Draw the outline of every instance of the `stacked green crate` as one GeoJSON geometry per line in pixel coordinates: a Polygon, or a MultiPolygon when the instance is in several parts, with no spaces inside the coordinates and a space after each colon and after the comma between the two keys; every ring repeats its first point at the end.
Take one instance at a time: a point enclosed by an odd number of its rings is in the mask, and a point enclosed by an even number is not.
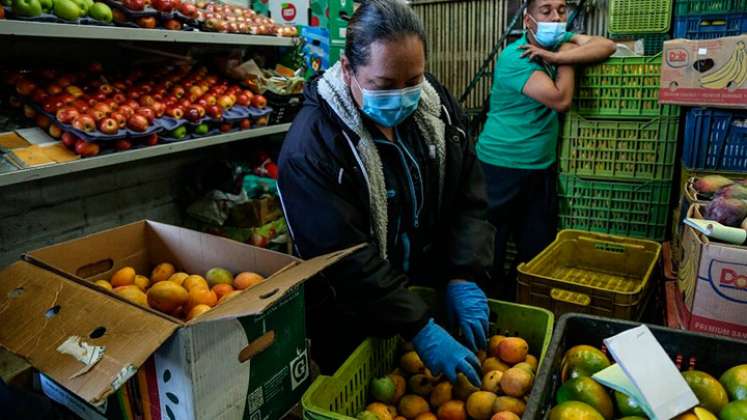
{"type": "Polygon", "coordinates": [[[665,239],[671,187],[674,172],[680,108],[675,106],[658,104],[658,98],[661,58],[661,54],[651,57],[631,57],[611,58],[604,62],[581,70],[573,110],[566,116],[563,128],[559,158],[560,172],[558,191],[559,195],[559,220],[561,229],[577,229],[657,240],[665,239]]]}
{"type": "Polygon", "coordinates": [[[616,40],[640,40],[642,44],[640,50],[645,55],[655,55],[662,51],[664,41],[668,40],[672,17],[672,0],[610,0],[609,7],[609,32],[611,37],[616,40]]]}

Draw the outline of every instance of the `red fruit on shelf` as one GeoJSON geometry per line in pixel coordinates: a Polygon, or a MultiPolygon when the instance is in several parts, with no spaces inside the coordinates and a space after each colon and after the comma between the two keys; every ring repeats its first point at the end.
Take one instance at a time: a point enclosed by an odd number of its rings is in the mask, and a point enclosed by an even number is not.
{"type": "Polygon", "coordinates": [[[94,109],[89,109],[87,115],[91,117],[94,121],[98,122],[107,117],[107,114],[102,111],[94,109]]]}
{"type": "Polygon", "coordinates": [[[250,129],[251,127],[251,120],[249,119],[244,119],[240,121],[240,128],[243,130],[250,129]]]}
{"type": "Polygon", "coordinates": [[[151,107],[154,102],[155,102],[155,98],[152,97],[154,96],[149,95],[145,95],[140,98],[139,102],[140,106],[142,106],[151,107]]]}
{"type": "Polygon", "coordinates": [[[206,114],[212,118],[215,119],[221,119],[223,115],[223,110],[220,106],[216,105],[213,105],[206,108],[206,114]]]}
{"type": "Polygon", "coordinates": [[[74,107],[68,106],[69,107],[64,107],[58,110],[56,114],[56,117],[59,122],[65,124],[69,124],[71,123],[80,116],[80,112],[74,107]]]}
{"type": "Polygon", "coordinates": [[[176,119],[180,119],[183,118],[184,114],[182,108],[178,107],[171,107],[166,110],[166,115],[176,119]]]}
{"type": "Polygon", "coordinates": [[[98,155],[100,151],[100,148],[98,144],[81,140],[77,142],[75,148],[75,152],[82,157],[90,157],[98,155]]]}
{"type": "Polygon", "coordinates": [[[168,12],[172,11],[174,7],[174,3],[173,0],[151,0],[151,6],[157,10],[161,11],[162,12],[168,12]]]}
{"type": "Polygon", "coordinates": [[[35,117],[37,113],[35,109],[29,105],[25,104],[24,106],[23,104],[23,112],[25,117],[28,118],[33,118],[35,117]]]}
{"type": "Polygon", "coordinates": [[[117,111],[119,107],[119,104],[115,101],[112,99],[110,99],[106,101],[105,104],[107,104],[111,110],[111,112],[117,111]]]}
{"type": "Polygon", "coordinates": [[[179,7],[179,11],[184,15],[189,18],[193,19],[197,17],[198,13],[198,9],[197,8],[194,4],[188,3],[181,3],[179,7]]]}
{"type": "Polygon", "coordinates": [[[251,105],[251,97],[250,97],[243,93],[237,95],[236,102],[239,105],[243,106],[247,106],[251,105]]]}
{"type": "Polygon", "coordinates": [[[83,95],[84,94],[83,90],[79,87],[77,86],[71,85],[64,88],[65,92],[71,95],[75,98],[77,98],[83,95]]]}
{"type": "Polygon", "coordinates": [[[75,78],[73,75],[69,74],[64,74],[58,78],[57,83],[58,84],[64,88],[72,84],[75,78]]]}
{"type": "Polygon", "coordinates": [[[203,98],[199,98],[195,103],[200,106],[207,108],[208,106],[207,100],[203,98]]]}
{"type": "Polygon", "coordinates": [[[51,84],[47,86],[47,93],[51,95],[57,95],[63,92],[63,88],[60,86],[56,84],[51,84]]]}
{"type": "Polygon", "coordinates": [[[148,107],[139,107],[135,112],[136,115],[140,115],[145,117],[150,125],[151,123],[152,125],[154,118],[155,120],[155,113],[153,109],[148,107]]]}
{"type": "Polygon", "coordinates": [[[137,11],[141,11],[144,10],[145,6],[145,1],[143,0],[123,0],[122,3],[125,7],[131,10],[137,11]]]}
{"type": "Polygon", "coordinates": [[[48,97],[42,104],[43,110],[48,113],[57,113],[55,112],[66,105],[62,102],[55,97],[48,97]]]}
{"type": "Polygon", "coordinates": [[[113,88],[111,85],[107,84],[101,84],[98,89],[100,93],[107,95],[111,94],[113,92],[113,88]]]}
{"type": "Polygon", "coordinates": [[[217,98],[215,95],[207,94],[208,95],[203,95],[203,99],[206,101],[206,105],[208,106],[212,106],[217,104],[217,98]]]}
{"type": "Polygon", "coordinates": [[[109,116],[112,118],[117,122],[118,128],[124,128],[126,127],[127,117],[123,114],[119,112],[114,112],[109,116]]]}
{"type": "Polygon", "coordinates": [[[28,96],[36,89],[36,85],[32,81],[25,79],[19,79],[16,83],[16,92],[23,96],[28,96]]]}
{"type": "Polygon", "coordinates": [[[135,101],[139,99],[141,95],[140,91],[136,90],[131,90],[128,94],[128,98],[131,100],[135,100],[135,101]]]}
{"type": "Polygon", "coordinates": [[[37,88],[32,92],[31,97],[32,101],[38,104],[42,103],[49,95],[45,90],[38,88],[37,88]]]}
{"type": "Polygon", "coordinates": [[[37,114],[34,119],[37,126],[41,128],[42,129],[48,129],[51,123],[51,122],[50,118],[43,114],[37,114]]]}
{"type": "Polygon", "coordinates": [[[256,121],[255,125],[258,126],[267,126],[269,123],[269,117],[265,115],[266,116],[259,117],[256,121]]]}
{"type": "Polygon", "coordinates": [[[107,100],[107,94],[105,94],[101,92],[97,93],[91,98],[95,101],[98,102],[103,102],[107,100]]]}
{"type": "Polygon", "coordinates": [[[252,99],[252,105],[257,108],[264,109],[267,105],[267,101],[265,97],[261,95],[255,95],[252,99]]]}
{"type": "Polygon", "coordinates": [[[192,102],[188,99],[183,99],[182,101],[178,103],[180,107],[181,107],[186,110],[188,108],[192,105],[192,102]]]}
{"type": "Polygon", "coordinates": [[[157,22],[155,18],[156,17],[149,16],[145,17],[141,17],[136,20],[136,24],[142,28],[151,29],[156,28],[157,22]]]}
{"type": "Polygon", "coordinates": [[[125,103],[127,100],[126,96],[124,94],[120,93],[116,93],[112,98],[116,103],[121,104],[125,103]]]}
{"type": "Polygon", "coordinates": [[[222,108],[227,109],[231,108],[233,106],[234,102],[230,96],[226,95],[221,95],[217,100],[217,104],[222,107],[222,108]]]}
{"type": "Polygon", "coordinates": [[[103,102],[99,102],[94,105],[93,108],[95,111],[99,111],[107,115],[112,112],[112,110],[108,103],[103,102]]]}
{"type": "Polygon", "coordinates": [[[184,118],[191,122],[195,122],[199,121],[201,117],[198,109],[197,106],[189,106],[184,113],[184,118]]]}
{"type": "Polygon", "coordinates": [[[140,106],[138,102],[132,98],[125,103],[123,104],[134,110],[136,110],[140,106]]]}
{"type": "Polygon", "coordinates": [[[132,145],[133,144],[129,141],[125,139],[121,139],[116,141],[114,145],[115,149],[119,151],[123,151],[131,149],[132,145]]]}
{"type": "Polygon", "coordinates": [[[64,132],[61,137],[61,142],[69,149],[74,150],[76,144],[80,139],[76,136],[73,134],[69,132],[64,132]]]}
{"type": "Polygon", "coordinates": [[[159,118],[163,116],[165,112],[166,108],[165,104],[161,102],[154,102],[151,108],[153,109],[156,118],[159,118]]]}
{"type": "Polygon", "coordinates": [[[171,93],[174,97],[178,98],[182,98],[180,97],[184,96],[185,92],[184,88],[180,86],[175,86],[171,89],[171,93]]]}
{"type": "Polygon", "coordinates": [[[81,98],[77,98],[71,105],[73,107],[80,113],[86,113],[90,107],[87,101],[81,98]]]}
{"type": "Polygon", "coordinates": [[[95,131],[96,127],[96,123],[94,119],[89,115],[81,115],[73,121],[72,126],[78,130],[85,132],[91,132],[95,131]]]}
{"type": "Polygon", "coordinates": [[[133,108],[127,105],[121,105],[118,110],[120,114],[124,115],[125,118],[128,118],[132,116],[135,112],[133,108]]]}
{"type": "Polygon", "coordinates": [[[169,19],[162,23],[162,24],[165,29],[172,30],[181,30],[182,26],[181,22],[175,19],[169,19]]]}
{"type": "Polygon", "coordinates": [[[98,126],[99,131],[105,134],[112,135],[117,133],[119,129],[119,124],[114,118],[108,117],[99,121],[98,126]]]}
{"type": "Polygon", "coordinates": [[[220,131],[224,133],[230,132],[232,128],[233,128],[231,123],[222,123],[219,128],[220,131]]]}
{"type": "Polygon", "coordinates": [[[198,111],[198,112],[201,118],[205,117],[206,113],[206,109],[203,106],[199,105],[193,105],[198,111]]]}
{"type": "Polygon", "coordinates": [[[135,114],[128,119],[127,123],[127,127],[132,130],[138,132],[143,132],[147,130],[149,126],[149,121],[144,115],[135,114]]]}
{"type": "Polygon", "coordinates": [[[157,144],[158,144],[158,138],[159,140],[158,134],[154,133],[144,139],[144,144],[148,146],[153,146],[157,144]]]}
{"type": "Polygon", "coordinates": [[[62,134],[62,130],[58,125],[54,124],[50,124],[48,128],[48,132],[51,137],[56,138],[60,138],[62,134]]]}

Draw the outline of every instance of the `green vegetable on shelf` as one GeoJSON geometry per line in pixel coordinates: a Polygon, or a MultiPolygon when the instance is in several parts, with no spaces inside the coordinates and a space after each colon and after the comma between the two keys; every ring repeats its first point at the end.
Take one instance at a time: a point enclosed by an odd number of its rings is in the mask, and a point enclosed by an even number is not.
{"type": "Polygon", "coordinates": [[[108,23],[112,21],[113,17],[111,8],[107,5],[100,2],[96,2],[89,8],[88,13],[90,17],[99,21],[108,23]]]}
{"type": "Polygon", "coordinates": [[[21,16],[30,17],[35,17],[41,15],[42,11],[42,7],[39,0],[13,0],[12,10],[14,14],[21,16]]]}

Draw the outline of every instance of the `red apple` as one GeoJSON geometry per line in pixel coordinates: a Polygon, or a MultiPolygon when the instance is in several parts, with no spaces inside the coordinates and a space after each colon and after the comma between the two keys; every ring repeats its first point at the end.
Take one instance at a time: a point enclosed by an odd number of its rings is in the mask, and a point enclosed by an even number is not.
{"type": "Polygon", "coordinates": [[[162,12],[170,12],[174,7],[173,0],[151,0],[151,6],[157,10],[158,10],[162,12]]]}
{"type": "Polygon", "coordinates": [[[181,98],[185,93],[185,91],[183,87],[179,86],[172,87],[171,94],[177,98],[181,98]]]}
{"type": "MultiPolygon", "coordinates": [[[[239,32],[238,28],[238,24],[234,21],[235,22],[229,22],[227,26],[227,31],[231,33],[237,33],[239,32]]],[[[235,20],[235,17],[232,18],[235,20]]]]}
{"type": "Polygon", "coordinates": [[[252,99],[252,105],[257,108],[264,109],[267,105],[267,101],[265,97],[261,95],[255,95],[252,99]]]}
{"type": "Polygon", "coordinates": [[[71,95],[75,98],[77,98],[83,95],[84,94],[83,90],[79,87],[77,86],[71,85],[66,87],[65,88],[65,92],[71,95]]]}
{"type": "Polygon", "coordinates": [[[64,88],[72,84],[75,77],[70,74],[66,74],[61,76],[57,79],[57,84],[64,88]]]}
{"type": "Polygon", "coordinates": [[[223,115],[223,110],[220,106],[216,105],[213,105],[206,108],[206,114],[212,118],[215,119],[221,119],[223,115]]]}
{"type": "Polygon", "coordinates": [[[94,105],[93,108],[95,111],[99,111],[105,114],[106,115],[110,114],[112,111],[111,107],[107,103],[103,102],[99,102],[94,105]]]}
{"type": "Polygon", "coordinates": [[[140,98],[141,94],[142,93],[138,90],[132,90],[128,92],[128,98],[131,100],[136,100],[140,98]]]}
{"type": "Polygon", "coordinates": [[[237,96],[236,103],[239,105],[243,106],[247,106],[251,105],[251,100],[252,98],[244,93],[242,93],[237,96]]]}
{"type": "Polygon", "coordinates": [[[135,110],[140,106],[138,102],[132,98],[125,103],[123,104],[129,107],[134,111],[135,110]]]}
{"type": "Polygon", "coordinates": [[[25,79],[19,79],[16,84],[16,92],[23,96],[27,96],[31,94],[36,89],[36,85],[32,81],[25,79]]]}
{"type": "Polygon", "coordinates": [[[152,92],[153,91],[153,87],[151,83],[144,83],[140,85],[140,89],[145,93],[147,94],[152,92]]]}
{"type": "Polygon", "coordinates": [[[199,98],[195,103],[203,107],[207,108],[208,104],[206,99],[202,98],[199,98]]]}
{"type": "Polygon", "coordinates": [[[56,116],[57,120],[61,123],[65,124],[69,124],[80,116],[80,112],[76,108],[72,107],[63,107],[57,111],[56,116]]]}
{"type": "Polygon", "coordinates": [[[142,28],[152,29],[156,27],[157,23],[155,17],[149,16],[147,17],[141,17],[136,20],[137,25],[141,27],[142,28]]]}
{"type": "Polygon", "coordinates": [[[201,118],[205,117],[206,113],[206,109],[202,106],[198,104],[199,105],[193,105],[198,111],[199,115],[200,113],[200,118],[201,118]]]}
{"type": "Polygon", "coordinates": [[[131,10],[140,11],[144,10],[145,6],[145,1],[143,0],[123,0],[122,4],[127,8],[131,10]]]}
{"type": "Polygon", "coordinates": [[[193,19],[197,17],[198,11],[198,10],[194,4],[188,3],[182,3],[179,8],[179,10],[181,13],[189,18],[193,19]]]}
{"type": "Polygon", "coordinates": [[[98,122],[98,130],[105,134],[112,135],[117,133],[119,129],[119,125],[116,119],[109,117],[107,117],[98,122]]]}
{"type": "Polygon", "coordinates": [[[265,116],[259,117],[256,121],[255,125],[258,126],[267,126],[269,123],[269,118],[266,114],[265,116]]]}
{"type": "Polygon", "coordinates": [[[111,94],[113,92],[113,88],[111,85],[107,84],[101,84],[98,89],[100,93],[107,95],[111,94]]]}
{"type": "Polygon", "coordinates": [[[29,105],[25,104],[23,107],[24,116],[27,118],[33,118],[35,117],[37,113],[35,109],[29,105]]]}
{"type": "Polygon", "coordinates": [[[121,104],[125,103],[127,100],[126,96],[124,94],[120,93],[116,93],[112,98],[116,103],[121,104]]]}
{"type": "Polygon", "coordinates": [[[47,97],[49,97],[48,93],[44,90],[39,88],[37,88],[32,92],[31,97],[32,101],[38,104],[42,103],[47,97]]]}
{"type": "Polygon", "coordinates": [[[117,81],[113,83],[112,86],[116,92],[120,93],[127,89],[127,85],[123,82],[121,81],[117,81]]]}
{"type": "Polygon", "coordinates": [[[47,129],[50,126],[51,122],[50,118],[43,114],[37,114],[35,117],[35,122],[37,126],[43,129],[47,129]]]}
{"type": "Polygon", "coordinates": [[[186,110],[184,114],[184,116],[188,121],[195,122],[199,121],[201,117],[198,109],[197,106],[189,106],[186,110]]]}
{"type": "Polygon", "coordinates": [[[207,94],[209,95],[204,95],[203,98],[205,99],[206,103],[208,106],[212,106],[217,104],[217,98],[215,95],[207,94]]]}
{"type": "Polygon", "coordinates": [[[233,106],[233,102],[229,96],[227,95],[221,95],[217,100],[217,104],[222,107],[222,108],[227,109],[231,108],[233,106]]]}
{"type": "Polygon", "coordinates": [[[186,109],[192,105],[192,103],[191,101],[187,99],[183,99],[182,101],[178,103],[181,108],[186,109]]]}
{"type": "Polygon", "coordinates": [[[42,107],[46,113],[56,113],[57,110],[65,106],[63,102],[59,100],[55,97],[49,97],[43,102],[42,107]]]}
{"type": "Polygon", "coordinates": [[[221,132],[226,133],[232,130],[233,127],[231,123],[222,123],[219,128],[219,129],[221,132]]]}
{"type": "Polygon", "coordinates": [[[152,124],[154,119],[155,119],[155,113],[153,109],[146,107],[139,107],[135,112],[136,115],[140,115],[145,117],[148,121],[149,124],[152,124]]]}
{"type": "Polygon", "coordinates": [[[249,119],[244,119],[240,121],[240,128],[243,130],[250,129],[251,127],[251,120],[249,119]]]}
{"type": "MultiPolygon", "coordinates": [[[[107,95],[103,93],[100,92],[93,95],[92,100],[94,100],[96,102],[103,102],[107,100],[107,95]]],[[[95,104],[91,104],[92,107],[95,104]]]]}
{"type": "Polygon", "coordinates": [[[117,121],[118,128],[124,128],[126,127],[127,117],[123,114],[119,112],[114,112],[109,116],[112,118],[117,121]]]}
{"type": "Polygon", "coordinates": [[[201,87],[197,85],[196,85],[189,87],[189,92],[190,96],[194,96],[198,97],[202,95],[203,93],[201,87]]]}
{"type": "Polygon", "coordinates": [[[90,107],[89,103],[83,97],[76,99],[71,105],[81,113],[83,113],[87,112],[90,107]]]}
{"type": "Polygon", "coordinates": [[[100,151],[99,145],[95,143],[87,142],[82,140],[76,143],[75,152],[82,157],[89,157],[98,155],[100,151]]]}
{"type": "Polygon", "coordinates": [[[69,149],[74,149],[76,144],[80,139],[76,136],[73,134],[69,132],[64,132],[61,137],[61,140],[64,145],[69,149]]]}
{"type": "Polygon", "coordinates": [[[135,114],[128,119],[127,124],[128,128],[134,131],[139,132],[143,132],[147,130],[149,126],[149,121],[144,115],[135,114]]]}
{"type": "Polygon", "coordinates": [[[167,115],[176,119],[181,119],[184,115],[182,108],[178,107],[171,107],[166,110],[166,115],[167,115]]]}
{"type": "Polygon", "coordinates": [[[51,137],[56,138],[60,138],[62,134],[62,129],[56,124],[50,124],[48,128],[48,132],[51,137]]]}
{"type": "Polygon", "coordinates": [[[123,115],[126,119],[127,118],[131,117],[134,113],[135,112],[133,108],[127,105],[123,105],[119,107],[118,112],[123,115]]]}
{"type": "Polygon", "coordinates": [[[151,107],[155,101],[155,99],[150,95],[145,95],[140,98],[139,105],[144,106],[151,107]]]}
{"type": "Polygon", "coordinates": [[[87,113],[87,115],[94,119],[94,121],[98,122],[107,117],[107,114],[102,111],[94,109],[90,109],[87,113]]]}
{"type": "Polygon", "coordinates": [[[165,29],[172,30],[181,30],[182,26],[181,22],[175,19],[169,19],[162,23],[162,24],[165,29]]]}
{"type": "Polygon", "coordinates": [[[95,131],[96,127],[96,123],[94,119],[89,115],[82,115],[77,118],[72,123],[73,127],[81,131],[86,132],[91,132],[95,131]]]}
{"type": "Polygon", "coordinates": [[[123,151],[131,149],[132,145],[132,143],[128,140],[124,139],[120,139],[115,142],[114,146],[116,150],[123,151]]]}
{"type": "Polygon", "coordinates": [[[154,112],[155,113],[155,117],[158,118],[162,117],[164,114],[166,109],[166,105],[164,103],[160,102],[154,102],[151,108],[154,112]]]}
{"type": "Polygon", "coordinates": [[[107,104],[112,112],[113,112],[119,109],[119,105],[115,100],[111,99],[108,100],[104,103],[107,104]]]}

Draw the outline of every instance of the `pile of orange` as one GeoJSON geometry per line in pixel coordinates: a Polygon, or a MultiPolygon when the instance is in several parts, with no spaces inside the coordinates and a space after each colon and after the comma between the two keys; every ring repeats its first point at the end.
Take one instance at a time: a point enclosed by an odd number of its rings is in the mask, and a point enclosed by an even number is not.
{"type": "Polygon", "coordinates": [[[155,266],[149,276],[138,274],[132,266],[126,266],[118,269],[109,280],[96,280],[95,285],[110,290],[124,298],[133,302],[188,321],[208,311],[213,307],[230,299],[243,291],[260,283],[265,279],[261,275],[251,272],[241,272],[234,277],[228,270],[220,268],[212,268],[204,276],[177,271],[174,265],[166,261],[155,266]]]}

